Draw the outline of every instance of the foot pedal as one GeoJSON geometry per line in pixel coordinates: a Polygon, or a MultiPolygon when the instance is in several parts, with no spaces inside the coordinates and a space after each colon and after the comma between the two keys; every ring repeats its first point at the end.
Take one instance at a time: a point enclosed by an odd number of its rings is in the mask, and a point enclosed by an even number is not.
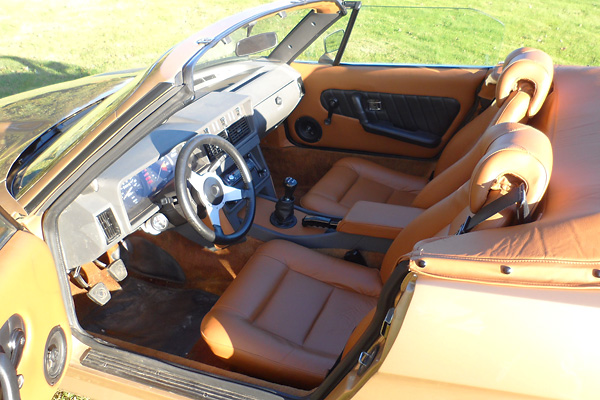
{"type": "Polygon", "coordinates": [[[127,270],[124,263],[121,259],[117,259],[110,264],[108,265],[107,270],[110,276],[118,282],[120,282],[125,279],[128,275],[127,270]]]}
{"type": "Polygon", "coordinates": [[[359,250],[355,249],[349,251],[345,253],[344,258],[344,260],[365,266],[367,266],[367,263],[365,259],[359,250]]]}
{"type": "Polygon", "coordinates": [[[110,292],[104,283],[100,282],[95,285],[87,292],[87,296],[95,303],[103,307],[111,298],[110,292]]]}

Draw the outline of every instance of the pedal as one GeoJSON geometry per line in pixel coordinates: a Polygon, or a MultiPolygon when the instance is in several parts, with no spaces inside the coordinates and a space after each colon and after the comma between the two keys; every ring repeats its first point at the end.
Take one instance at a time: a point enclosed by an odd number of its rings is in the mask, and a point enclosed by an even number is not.
{"type": "Polygon", "coordinates": [[[125,279],[128,275],[127,270],[124,263],[121,259],[117,259],[108,265],[107,270],[110,276],[118,282],[120,282],[125,279]]]}
{"type": "Polygon", "coordinates": [[[345,253],[344,258],[344,260],[365,266],[367,266],[367,263],[365,259],[359,250],[355,249],[349,251],[345,253]]]}
{"type": "Polygon", "coordinates": [[[104,283],[100,282],[95,285],[87,292],[87,296],[95,303],[103,307],[111,298],[110,292],[104,283]]]}
{"type": "Polygon", "coordinates": [[[89,289],[89,285],[85,279],[81,274],[81,266],[78,266],[78,267],[70,272],[71,277],[75,284],[82,289],[89,289]]]}

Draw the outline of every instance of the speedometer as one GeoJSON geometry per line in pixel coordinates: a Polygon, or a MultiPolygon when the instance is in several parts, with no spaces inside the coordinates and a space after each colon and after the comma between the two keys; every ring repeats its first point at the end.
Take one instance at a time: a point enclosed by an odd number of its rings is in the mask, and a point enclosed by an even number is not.
{"type": "Polygon", "coordinates": [[[122,183],[120,188],[121,194],[122,199],[127,210],[133,208],[139,204],[144,194],[144,186],[140,181],[137,175],[136,175],[122,183]]]}

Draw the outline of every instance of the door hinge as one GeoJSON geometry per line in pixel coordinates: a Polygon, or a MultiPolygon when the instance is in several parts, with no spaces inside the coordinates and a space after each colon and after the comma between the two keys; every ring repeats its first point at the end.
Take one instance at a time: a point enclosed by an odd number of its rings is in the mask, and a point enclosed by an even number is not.
{"type": "Polygon", "coordinates": [[[394,318],[395,308],[390,308],[387,313],[382,324],[380,333],[382,337],[386,337],[389,331],[393,318],[394,318]]]}

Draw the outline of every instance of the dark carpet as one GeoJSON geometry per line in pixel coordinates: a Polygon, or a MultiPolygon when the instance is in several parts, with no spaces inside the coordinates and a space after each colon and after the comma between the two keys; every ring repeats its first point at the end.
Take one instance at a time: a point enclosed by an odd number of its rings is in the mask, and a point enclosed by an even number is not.
{"type": "Polygon", "coordinates": [[[217,301],[218,296],[204,291],[191,289],[180,289],[153,284],[130,276],[122,282],[122,290],[112,293],[112,299],[103,307],[98,306],[80,320],[80,324],[86,330],[179,356],[186,357],[200,338],[200,325],[203,317],[217,301]]]}

